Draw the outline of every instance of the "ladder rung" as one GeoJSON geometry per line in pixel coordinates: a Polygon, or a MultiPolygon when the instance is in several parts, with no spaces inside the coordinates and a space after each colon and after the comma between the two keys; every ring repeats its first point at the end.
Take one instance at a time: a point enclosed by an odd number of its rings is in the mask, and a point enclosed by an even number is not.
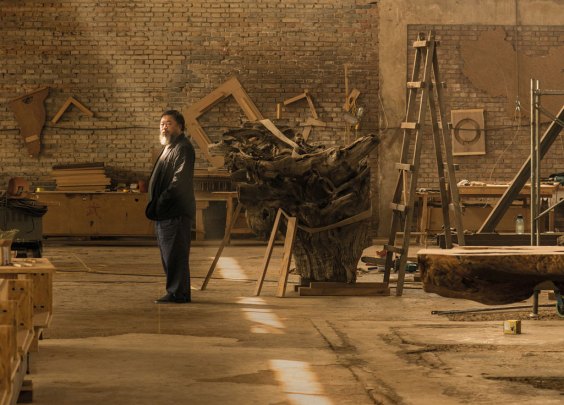
{"type": "Polygon", "coordinates": [[[407,208],[407,206],[403,204],[390,203],[390,208],[395,211],[402,212],[406,212],[407,208]]]}
{"type": "Polygon", "coordinates": [[[413,42],[413,47],[415,48],[419,48],[426,47],[429,45],[429,41],[427,40],[418,40],[413,42]]]}
{"type": "Polygon", "coordinates": [[[417,129],[418,127],[418,123],[416,122],[402,122],[400,126],[402,130],[403,129],[417,129]]]}
{"type": "MultiPolygon", "coordinates": [[[[447,125],[447,129],[451,129],[453,128],[452,123],[448,122],[447,125]]],[[[436,123],[438,124],[438,128],[443,129],[442,122],[441,122],[436,123]]]]}
{"type": "Polygon", "coordinates": [[[415,81],[413,82],[407,82],[407,88],[410,89],[415,89],[424,88],[425,86],[425,82],[419,81],[415,81]]]}
{"type": "Polygon", "coordinates": [[[392,252],[400,254],[404,253],[402,248],[390,245],[384,245],[384,250],[389,251],[387,252],[392,252]]]}
{"type": "Polygon", "coordinates": [[[414,170],[414,166],[410,164],[404,163],[396,163],[396,169],[400,170],[404,170],[409,172],[413,172],[414,170]]]}

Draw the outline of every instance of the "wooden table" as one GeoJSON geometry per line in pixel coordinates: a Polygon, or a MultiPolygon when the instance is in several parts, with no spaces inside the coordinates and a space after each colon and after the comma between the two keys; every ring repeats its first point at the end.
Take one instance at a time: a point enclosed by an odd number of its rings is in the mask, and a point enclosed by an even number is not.
{"type": "MultiPolygon", "coordinates": [[[[67,191],[45,191],[32,194],[31,197],[48,206],[48,210],[43,219],[43,235],[47,237],[52,236],[82,236],[87,237],[98,236],[103,237],[154,236],[154,225],[145,215],[145,208],[147,204],[147,193],[67,191]]],[[[196,191],[196,215],[195,222],[196,240],[204,240],[206,233],[204,218],[204,212],[209,206],[212,201],[226,202],[226,219],[225,230],[229,226],[237,196],[237,192],[218,192],[196,191]]],[[[233,229],[231,233],[250,233],[250,229],[243,227],[233,229]]]]}
{"type": "MultiPolygon", "coordinates": [[[[488,185],[468,186],[458,186],[461,203],[480,202],[484,202],[484,208],[488,208],[488,211],[478,215],[467,215],[465,220],[465,216],[463,211],[463,223],[466,222],[465,227],[471,230],[473,224],[483,216],[487,216],[492,209],[491,205],[496,202],[506,191],[509,185],[487,184],[488,185]]],[[[417,193],[419,210],[418,231],[421,235],[425,235],[432,229],[440,232],[441,228],[435,229],[432,225],[432,213],[429,203],[433,201],[440,201],[440,193],[437,191],[425,191],[417,193]]],[[[523,214],[525,218],[525,223],[526,227],[530,223],[529,216],[530,185],[525,185],[515,200],[522,201],[521,207],[514,207],[508,211],[498,226],[497,231],[501,232],[502,228],[511,232],[515,230],[514,219],[517,213],[523,214]]],[[[560,185],[558,183],[553,185],[541,185],[540,197],[548,199],[550,204],[559,198],[560,185]]],[[[549,215],[548,230],[553,231],[555,223],[554,210],[549,215]]],[[[478,228],[483,222],[476,223],[478,228]]]]}

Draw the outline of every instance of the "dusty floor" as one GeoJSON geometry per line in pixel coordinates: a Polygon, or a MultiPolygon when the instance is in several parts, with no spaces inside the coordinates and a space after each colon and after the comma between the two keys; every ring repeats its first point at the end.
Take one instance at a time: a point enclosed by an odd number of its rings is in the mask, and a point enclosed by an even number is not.
{"type": "MultiPolygon", "coordinates": [[[[541,320],[527,319],[527,310],[519,314],[524,318],[521,335],[503,335],[502,321],[519,315],[514,313],[487,313],[450,320],[446,316],[432,315],[431,311],[486,307],[470,301],[448,299],[424,293],[417,283],[408,283],[402,297],[299,297],[290,286],[287,298],[275,298],[275,281],[282,250],[277,246],[261,297],[253,297],[254,281],[265,250],[265,245],[239,245],[226,248],[206,291],[193,291],[193,303],[185,305],[154,305],[153,300],[163,294],[164,286],[157,247],[151,246],[88,246],[47,244],[43,253],[58,269],[54,285],[55,312],[51,328],[47,330],[32,364],[35,404],[248,404],[564,404],[564,320],[553,316],[554,309],[547,309],[541,320]]],[[[193,286],[199,287],[217,249],[217,244],[192,247],[191,265],[193,286]]],[[[362,273],[360,281],[377,281],[382,275],[373,271],[362,273]]],[[[549,303],[544,292],[540,304],[549,303]]],[[[297,282],[297,277],[291,275],[290,282],[297,282]]]]}

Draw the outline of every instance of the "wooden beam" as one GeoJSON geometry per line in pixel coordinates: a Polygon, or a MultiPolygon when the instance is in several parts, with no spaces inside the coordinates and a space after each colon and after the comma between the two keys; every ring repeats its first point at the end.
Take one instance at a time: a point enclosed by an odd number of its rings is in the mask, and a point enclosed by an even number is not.
{"type": "Polygon", "coordinates": [[[274,123],[268,119],[263,119],[259,121],[277,138],[291,147],[295,149],[299,148],[299,146],[293,141],[288,138],[276,127],[274,123]]]}
{"type": "Polygon", "coordinates": [[[286,106],[300,100],[304,98],[306,98],[307,94],[306,92],[303,93],[298,95],[291,98],[287,99],[283,101],[283,105],[286,106]]]}
{"type": "MultiPolygon", "coordinates": [[[[510,205],[517,196],[529,178],[531,173],[531,157],[530,155],[524,164],[496,205],[492,210],[477,233],[483,233],[494,232],[495,228],[500,221],[510,205]]],[[[562,126],[556,122],[554,120],[547,129],[540,140],[539,148],[540,160],[546,154],[562,130],[562,126]]],[[[564,120],[564,105],[557,116],[559,120],[564,120]]]]}
{"type": "Polygon", "coordinates": [[[284,297],[286,289],[286,285],[289,273],[290,265],[291,263],[293,246],[295,239],[297,231],[297,220],[294,216],[287,219],[287,229],[284,246],[284,251],[283,258],[280,270],[277,291],[277,297],[284,297]]]}
{"type": "Polygon", "coordinates": [[[89,117],[93,117],[94,113],[73,97],[72,96],[67,99],[63,105],[52,119],[51,122],[53,125],[57,123],[61,117],[66,111],[71,104],[76,106],[79,110],[89,117]]]}
{"type": "Polygon", "coordinates": [[[258,272],[257,276],[257,280],[254,292],[255,296],[259,296],[263,285],[265,276],[268,268],[269,263],[271,258],[274,245],[278,231],[281,215],[282,217],[282,209],[278,209],[275,219],[273,227],[262,264],[258,272]]]}
{"type": "Polygon", "coordinates": [[[236,77],[232,77],[226,81],[200,100],[188,107],[183,109],[186,125],[190,134],[196,142],[206,158],[214,167],[218,168],[224,165],[224,156],[212,156],[209,151],[209,146],[212,142],[204,130],[198,122],[198,118],[217,104],[232,95],[250,121],[257,121],[263,119],[262,114],[243,88],[241,84],[236,77]]]}

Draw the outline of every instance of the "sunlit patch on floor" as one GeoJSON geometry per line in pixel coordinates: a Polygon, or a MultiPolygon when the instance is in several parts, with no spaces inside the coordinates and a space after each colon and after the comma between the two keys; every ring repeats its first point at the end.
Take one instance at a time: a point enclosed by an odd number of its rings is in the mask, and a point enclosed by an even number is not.
{"type": "Polygon", "coordinates": [[[319,382],[316,374],[312,371],[309,363],[305,362],[274,359],[269,361],[270,367],[274,372],[276,380],[281,384],[283,390],[292,404],[299,405],[332,405],[333,403],[329,398],[325,396],[323,388],[319,382]]]}
{"type": "Polygon", "coordinates": [[[240,266],[238,260],[234,258],[230,257],[223,257],[218,261],[217,268],[219,271],[222,278],[232,280],[244,280],[248,279],[244,272],[240,266]]]}

